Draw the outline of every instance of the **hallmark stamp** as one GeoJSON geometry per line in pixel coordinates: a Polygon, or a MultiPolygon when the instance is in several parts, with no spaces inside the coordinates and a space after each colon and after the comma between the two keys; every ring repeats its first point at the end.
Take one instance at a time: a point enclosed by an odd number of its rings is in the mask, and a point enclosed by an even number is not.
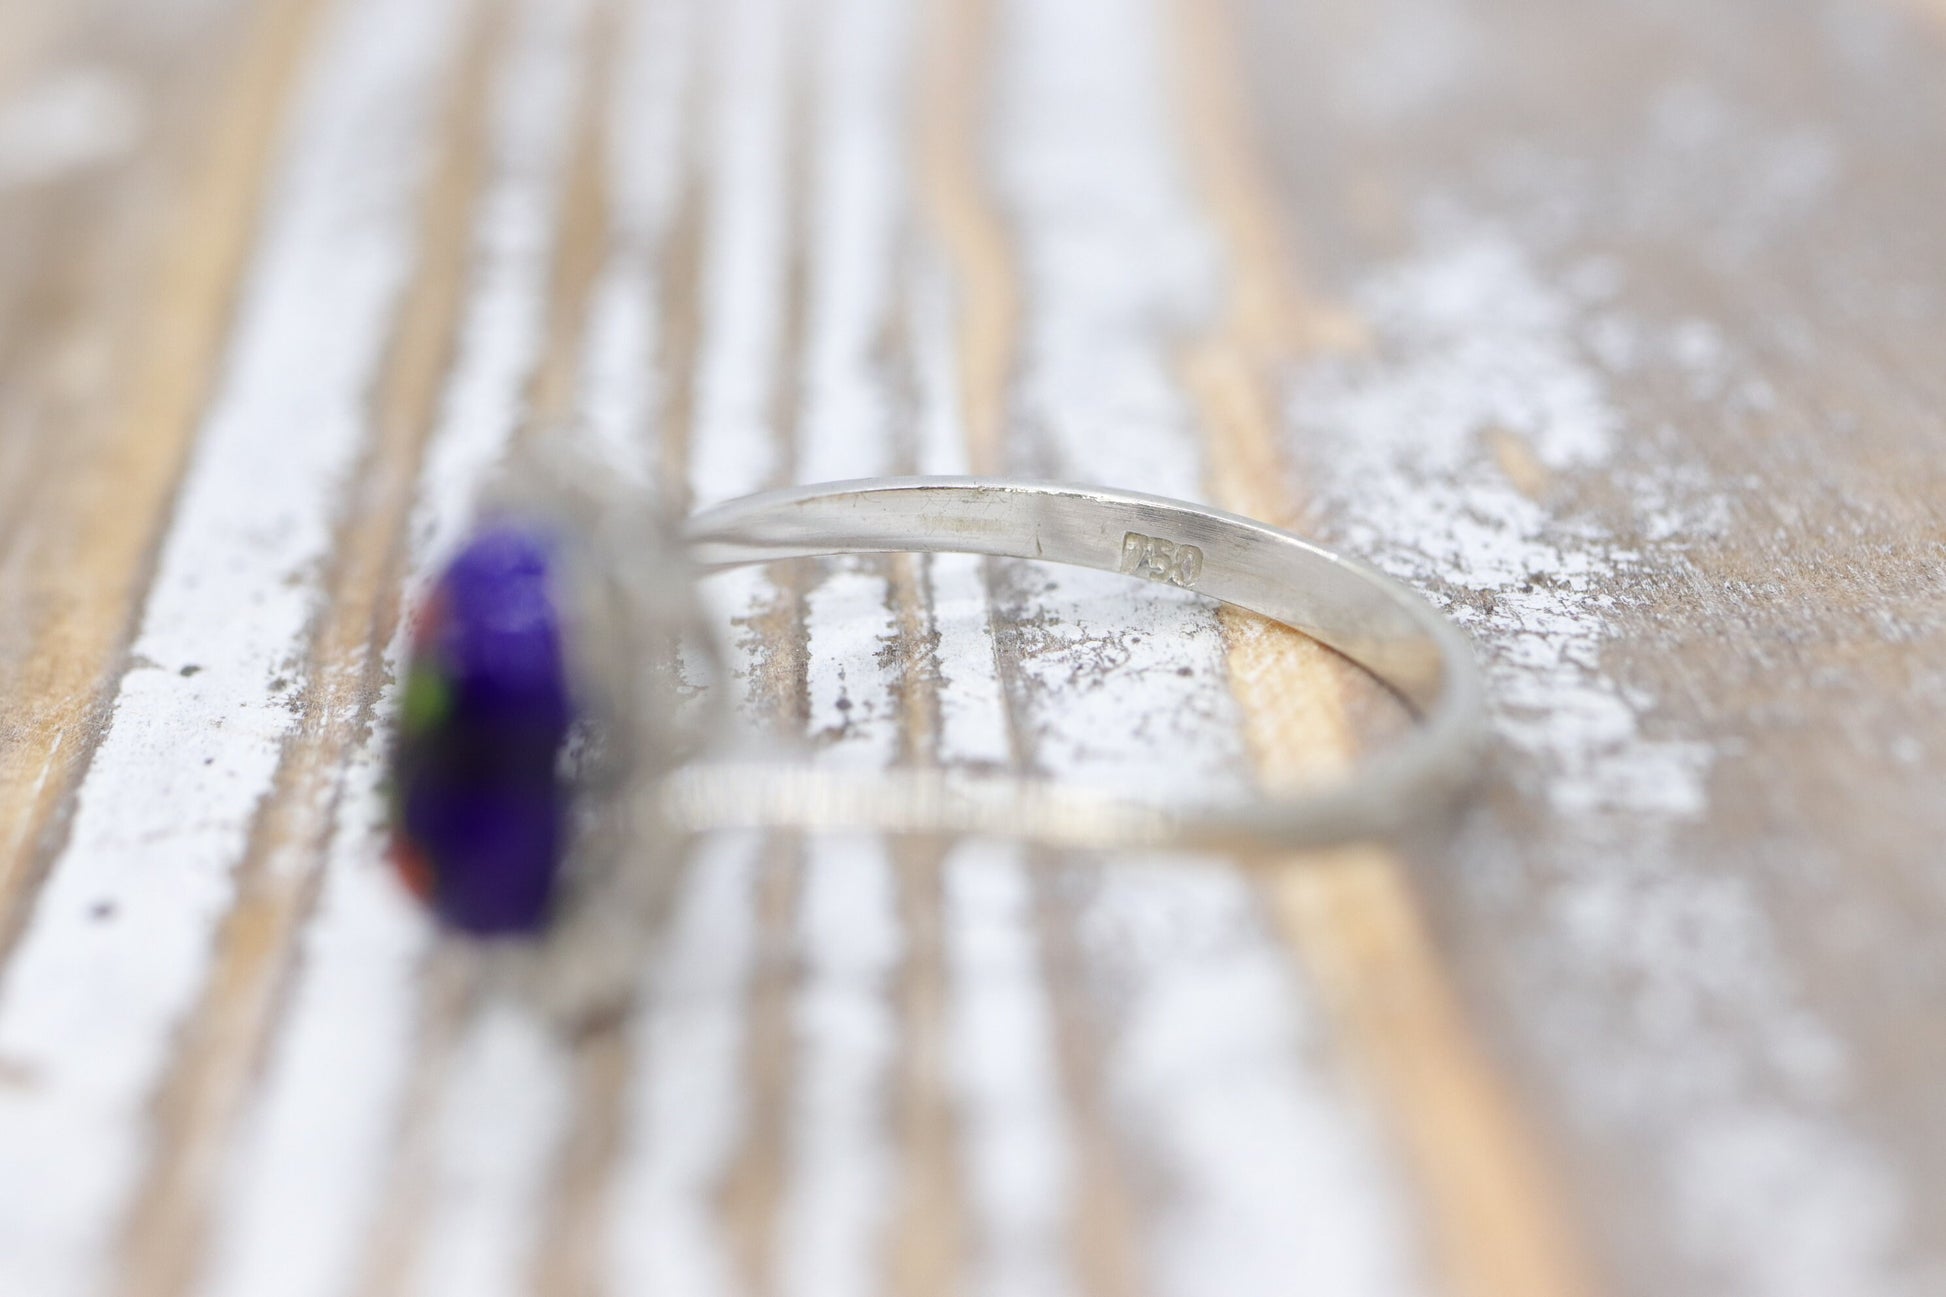
{"type": "Polygon", "coordinates": [[[1197,546],[1128,531],[1124,537],[1121,554],[1120,572],[1185,588],[1193,587],[1203,570],[1204,556],[1197,546]]]}

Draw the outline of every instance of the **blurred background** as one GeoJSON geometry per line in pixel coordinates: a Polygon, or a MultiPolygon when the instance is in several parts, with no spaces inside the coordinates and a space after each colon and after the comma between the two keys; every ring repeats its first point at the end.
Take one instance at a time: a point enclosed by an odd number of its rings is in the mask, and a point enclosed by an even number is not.
{"type": "MultiPolygon", "coordinates": [[[[1946,768],[1946,8],[1919,0],[255,0],[9,0],[0,30],[0,1293],[137,1295],[811,1294],[1888,1297],[1946,1292],[1939,777],[1946,768]],[[615,479],[689,508],[782,483],[890,473],[1016,472],[1193,497],[1319,535],[1408,581],[1465,627],[1488,670],[1496,736],[1480,802],[1432,840],[1273,860],[1061,854],[1000,842],[716,835],[688,848],[667,925],[642,944],[622,1014],[565,1024],[520,994],[505,960],[438,935],[384,867],[383,770],[406,597],[463,533],[476,489],[515,446],[568,429],[615,479]]],[[[940,556],[787,565],[712,582],[743,725],[828,764],[1009,767],[1169,797],[1328,778],[1406,723],[1394,699],[1302,638],[1103,575],[940,556]]]]}

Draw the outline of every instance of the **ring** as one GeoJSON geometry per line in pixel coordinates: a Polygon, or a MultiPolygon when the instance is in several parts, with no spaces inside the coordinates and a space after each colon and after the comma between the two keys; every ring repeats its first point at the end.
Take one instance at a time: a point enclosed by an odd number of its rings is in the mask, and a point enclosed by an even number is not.
{"type": "Polygon", "coordinates": [[[393,772],[394,857],[407,880],[449,924],[476,933],[533,931],[545,922],[565,857],[589,855],[605,833],[610,855],[642,842],[731,827],[1005,836],[1070,847],[1309,848],[1392,836],[1449,810],[1476,778],[1483,731],[1483,691],[1476,661],[1458,628],[1416,592],[1373,568],[1274,526],[1199,505],[1114,489],[999,479],[923,477],[858,480],[764,492],[711,507],[674,529],[638,501],[616,502],[564,473],[528,473],[484,521],[420,605],[402,703],[393,772]],[[1408,736],[1319,790],[1189,805],[1158,805],[1088,788],[927,768],[849,772],[771,760],[697,756],[700,746],[668,681],[678,641],[707,636],[694,587],[697,575],[791,558],[901,552],[980,554],[1095,568],[1195,592],[1297,629],[1360,665],[1399,696],[1418,720],[1408,736]]]}

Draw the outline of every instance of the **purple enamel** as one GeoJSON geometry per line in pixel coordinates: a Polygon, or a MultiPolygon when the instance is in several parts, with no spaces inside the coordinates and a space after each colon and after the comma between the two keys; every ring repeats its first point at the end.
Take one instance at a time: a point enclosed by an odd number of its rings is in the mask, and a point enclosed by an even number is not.
{"type": "Polygon", "coordinates": [[[560,758],[573,718],[557,594],[557,558],[543,533],[516,524],[496,524],[479,531],[455,557],[430,593],[415,630],[394,772],[398,859],[440,917],[455,928],[482,935],[532,932],[544,924],[565,846],[569,789],[560,774],[560,758]]]}

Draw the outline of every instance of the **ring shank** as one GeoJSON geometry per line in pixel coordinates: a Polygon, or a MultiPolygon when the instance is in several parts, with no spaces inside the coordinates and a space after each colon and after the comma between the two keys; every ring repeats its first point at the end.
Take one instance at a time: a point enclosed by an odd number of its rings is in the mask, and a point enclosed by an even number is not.
{"type": "Polygon", "coordinates": [[[1129,842],[1312,845],[1383,835],[1449,804],[1474,777],[1483,701],[1476,665],[1458,628],[1411,590],[1381,573],[1287,532],[1219,510],[1132,492],[1006,480],[934,477],[869,479],[766,492],[717,506],[689,518],[682,531],[691,562],[705,572],[790,558],[856,553],[957,552],[1032,559],[1117,572],[1194,591],[1294,627],[1357,662],[1403,697],[1421,721],[1409,738],[1316,793],[1172,810],[1127,805],[1088,791],[1013,780],[972,780],[928,770],[873,775],[866,790],[856,776],[792,767],[693,767],[679,776],[668,797],[678,820],[696,828],[705,820],[917,831],[988,831],[1089,845],[1129,842]],[[873,808],[889,802],[887,778],[906,782],[898,815],[873,808]]]}

